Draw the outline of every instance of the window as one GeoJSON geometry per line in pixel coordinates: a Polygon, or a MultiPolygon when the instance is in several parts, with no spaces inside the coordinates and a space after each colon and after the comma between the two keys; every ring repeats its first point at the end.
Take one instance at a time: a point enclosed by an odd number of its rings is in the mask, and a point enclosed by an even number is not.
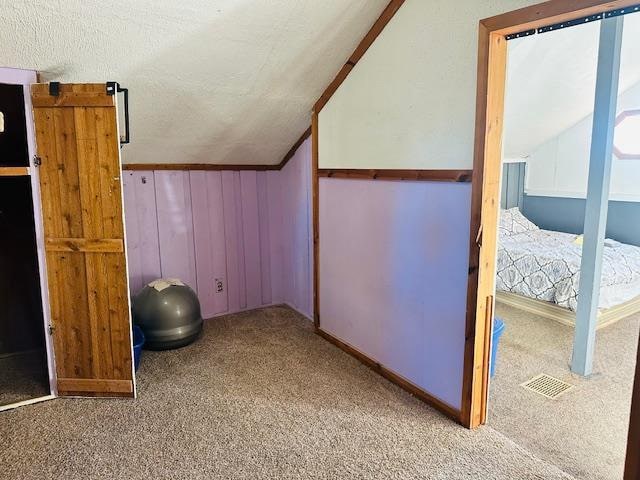
{"type": "Polygon", "coordinates": [[[640,159],[640,110],[627,110],[620,113],[616,120],[616,125],[614,137],[614,153],[618,159],[640,159]]]}

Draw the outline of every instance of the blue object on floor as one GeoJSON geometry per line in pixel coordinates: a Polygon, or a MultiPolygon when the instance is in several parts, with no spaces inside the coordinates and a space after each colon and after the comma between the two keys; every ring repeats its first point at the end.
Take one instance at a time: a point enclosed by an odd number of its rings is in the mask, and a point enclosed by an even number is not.
{"type": "Polygon", "coordinates": [[[492,342],[492,346],[490,364],[490,376],[494,377],[495,373],[495,369],[497,357],[498,348],[500,339],[504,331],[505,327],[504,321],[495,316],[493,325],[492,342]]]}
{"type": "Polygon", "coordinates": [[[135,371],[139,369],[141,355],[143,346],[145,342],[145,338],[144,334],[142,330],[139,326],[135,325],[133,327],[133,341],[134,357],[134,361],[135,371]]]}

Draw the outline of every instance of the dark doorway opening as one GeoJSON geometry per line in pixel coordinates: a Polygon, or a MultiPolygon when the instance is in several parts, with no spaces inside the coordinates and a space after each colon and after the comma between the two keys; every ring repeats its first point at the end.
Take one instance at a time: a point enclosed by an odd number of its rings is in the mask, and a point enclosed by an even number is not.
{"type": "Polygon", "coordinates": [[[29,161],[25,111],[24,90],[22,85],[1,84],[0,82],[0,166],[11,167],[25,167],[29,165],[29,161]]]}
{"type": "Polygon", "coordinates": [[[29,176],[0,177],[0,406],[40,397],[50,394],[42,303],[31,185],[29,176]]]}

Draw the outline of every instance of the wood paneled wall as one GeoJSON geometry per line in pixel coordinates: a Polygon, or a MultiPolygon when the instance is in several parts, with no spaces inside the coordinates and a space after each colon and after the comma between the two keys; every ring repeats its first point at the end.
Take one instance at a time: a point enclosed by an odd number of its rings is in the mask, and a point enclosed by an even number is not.
{"type": "Polygon", "coordinates": [[[286,302],[309,318],[313,318],[313,245],[311,171],[311,141],[309,137],[300,147],[287,166],[281,171],[273,174],[277,188],[271,194],[278,192],[281,196],[278,206],[282,216],[281,238],[282,252],[283,287],[286,302]]]}
{"type": "Polygon", "coordinates": [[[131,291],[135,293],[148,282],[158,277],[178,277],[198,291],[204,318],[279,303],[288,303],[306,315],[311,316],[311,262],[309,240],[310,151],[308,141],[301,146],[288,164],[280,171],[215,171],[129,170],[124,172],[125,210],[131,291]],[[223,292],[217,291],[216,278],[223,281],[223,292]]]}

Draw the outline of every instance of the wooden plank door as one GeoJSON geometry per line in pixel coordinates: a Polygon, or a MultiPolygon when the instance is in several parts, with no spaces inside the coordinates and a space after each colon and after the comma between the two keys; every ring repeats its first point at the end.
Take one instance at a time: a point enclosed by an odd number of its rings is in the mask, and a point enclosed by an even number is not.
{"type": "Polygon", "coordinates": [[[40,161],[40,179],[52,328],[58,391],[60,395],[107,396],[134,396],[132,361],[131,324],[124,236],[121,173],[116,97],[107,93],[105,84],[62,84],[57,95],[51,95],[48,84],[33,84],[32,91],[37,150],[40,161]]]}

